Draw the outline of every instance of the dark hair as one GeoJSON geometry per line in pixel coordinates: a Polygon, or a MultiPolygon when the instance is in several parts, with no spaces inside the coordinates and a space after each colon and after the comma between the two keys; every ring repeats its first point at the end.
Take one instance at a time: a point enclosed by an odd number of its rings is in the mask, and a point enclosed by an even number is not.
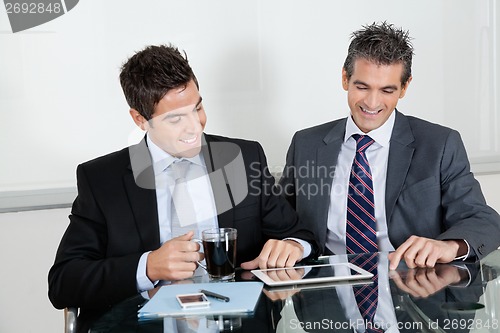
{"type": "Polygon", "coordinates": [[[149,46],[133,55],[121,68],[120,81],[125,97],[130,108],[137,110],[145,119],[150,120],[154,112],[154,108],[169,90],[185,86],[192,80],[198,85],[197,80],[188,62],[186,52],[183,56],[176,47],[172,45],[161,45],[157,46],[149,46]]]}
{"type": "Polygon", "coordinates": [[[406,83],[411,75],[411,70],[413,49],[408,32],[400,28],[396,28],[391,24],[384,22],[378,24],[374,22],[373,24],[364,26],[359,30],[352,33],[351,38],[352,39],[348,49],[348,54],[344,63],[344,68],[347,74],[347,79],[350,79],[354,70],[354,64],[357,59],[362,58],[380,65],[389,65],[401,62],[403,65],[403,73],[401,79],[402,86],[406,83]]]}

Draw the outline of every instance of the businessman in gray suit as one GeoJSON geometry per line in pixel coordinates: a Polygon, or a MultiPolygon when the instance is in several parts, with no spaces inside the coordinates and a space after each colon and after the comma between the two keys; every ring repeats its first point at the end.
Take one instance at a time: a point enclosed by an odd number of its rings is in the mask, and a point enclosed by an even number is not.
{"type": "Polygon", "coordinates": [[[390,254],[390,268],[394,269],[403,258],[409,267],[432,267],[436,264],[459,259],[480,259],[500,245],[500,216],[485,201],[479,185],[472,173],[463,143],[457,131],[413,117],[404,115],[396,109],[398,100],[403,98],[412,79],[411,66],[413,51],[408,32],[384,22],[365,26],[352,34],[352,38],[342,72],[342,85],[347,94],[350,116],[297,132],[292,139],[279,189],[295,208],[303,222],[317,235],[323,253],[346,253],[346,220],[351,168],[357,148],[353,135],[369,136],[374,142],[366,150],[365,155],[371,170],[376,240],[378,251],[395,251],[390,254]]]}

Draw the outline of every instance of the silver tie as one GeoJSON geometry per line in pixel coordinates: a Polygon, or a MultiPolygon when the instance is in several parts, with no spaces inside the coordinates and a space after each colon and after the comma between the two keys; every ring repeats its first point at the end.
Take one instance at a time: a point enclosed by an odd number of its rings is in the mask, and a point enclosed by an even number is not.
{"type": "Polygon", "coordinates": [[[172,164],[171,167],[173,171],[175,182],[174,188],[172,192],[171,219],[171,232],[173,238],[182,235],[195,228],[193,225],[196,223],[196,217],[193,203],[189,194],[185,177],[191,162],[186,160],[184,160],[172,164]]]}

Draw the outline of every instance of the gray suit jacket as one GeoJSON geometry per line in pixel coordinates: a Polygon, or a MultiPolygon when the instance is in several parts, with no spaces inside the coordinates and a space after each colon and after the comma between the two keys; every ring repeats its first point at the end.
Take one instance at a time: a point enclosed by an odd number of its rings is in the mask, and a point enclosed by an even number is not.
{"type": "MultiPolygon", "coordinates": [[[[487,206],[479,184],[470,171],[470,166],[463,143],[457,131],[410,116],[405,116],[396,110],[396,117],[390,144],[386,184],[385,202],[389,239],[396,248],[412,235],[438,239],[466,239],[479,259],[498,247],[500,243],[500,218],[497,212],[487,206]]],[[[286,165],[279,185],[282,193],[296,209],[300,218],[317,236],[324,252],[327,229],[327,219],[330,202],[330,192],[335,168],[345,132],[346,118],[296,132],[288,152],[286,165]]]]}

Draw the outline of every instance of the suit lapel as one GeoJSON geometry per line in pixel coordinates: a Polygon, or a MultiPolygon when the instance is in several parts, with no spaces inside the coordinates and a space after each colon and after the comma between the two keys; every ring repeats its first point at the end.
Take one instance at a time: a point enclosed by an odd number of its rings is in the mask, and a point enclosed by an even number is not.
{"type": "Polygon", "coordinates": [[[388,227],[391,222],[392,213],[397,199],[401,191],[409,169],[414,150],[414,148],[410,145],[414,140],[414,139],[408,119],[402,114],[395,110],[396,114],[395,122],[391,139],[388,161],[386,185],[386,216],[388,227]]]}
{"type": "Polygon", "coordinates": [[[226,161],[219,155],[221,155],[217,148],[213,146],[214,139],[210,135],[204,134],[203,136],[202,149],[202,153],[207,169],[211,185],[215,203],[218,214],[217,218],[219,227],[223,228],[234,227],[233,223],[234,221],[234,209],[227,209],[232,206],[231,200],[229,196],[227,179],[221,179],[222,175],[222,172],[215,172],[224,166],[226,161]]]}
{"type": "MultiPolygon", "coordinates": [[[[322,191],[326,188],[331,188],[323,186],[325,184],[331,185],[333,181],[333,175],[331,167],[337,165],[338,157],[345,133],[346,119],[344,119],[336,124],[323,139],[325,145],[318,148],[317,151],[317,167],[312,166],[310,167],[315,168],[318,175],[310,178],[315,179],[315,183],[316,188],[322,191]],[[322,171],[326,169],[326,174],[322,171]]],[[[323,230],[317,230],[323,235],[326,241],[328,211],[330,203],[330,192],[318,195],[318,199],[311,201],[316,204],[316,211],[318,212],[320,221],[326,221],[320,225],[324,226],[323,230]]]]}
{"type": "MultiPolygon", "coordinates": [[[[396,201],[401,191],[409,169],[414,150],[410,144],[414,141],[414,139],[408,119],[396,110],[396,118],[392,134],[388,160],[388,164],[386,184],[386,217],[388,225],[390,224],[393,211],[396,201]]],[[[346,120],[348,119],[343,119],[333,127],[323,140],[325,145],[317,149],[317,169],[326,167],[328,171],[326,176],[322,175],[311,178],[315,179],[316,185],[320,190],[322,184],[332,184],[333,180],[330,167],[337,165],[338,157],[345,134],[346,120]]],[[[320,221],[325,221],[324,226],[324,230],[317,230],[326,236],[328,209],[330,202],[330,196],[328,192],[328,195],[320,195],[318,199],[313,201],[316,206],[320,221]]]]}
{"type": "Polygon", "coordinates": [[[155,188],[155,181],[153,168],[151,162],[151,157],[144,139],[138,145],[129,147],[130,162],[131,160],[130,172],[124,176],[124,184],[131,208],[133,212],[138,231],[142,241],[145,250],[155,250],[160,244],[158,215],[157,208],[157,202],[155,188]]]}

